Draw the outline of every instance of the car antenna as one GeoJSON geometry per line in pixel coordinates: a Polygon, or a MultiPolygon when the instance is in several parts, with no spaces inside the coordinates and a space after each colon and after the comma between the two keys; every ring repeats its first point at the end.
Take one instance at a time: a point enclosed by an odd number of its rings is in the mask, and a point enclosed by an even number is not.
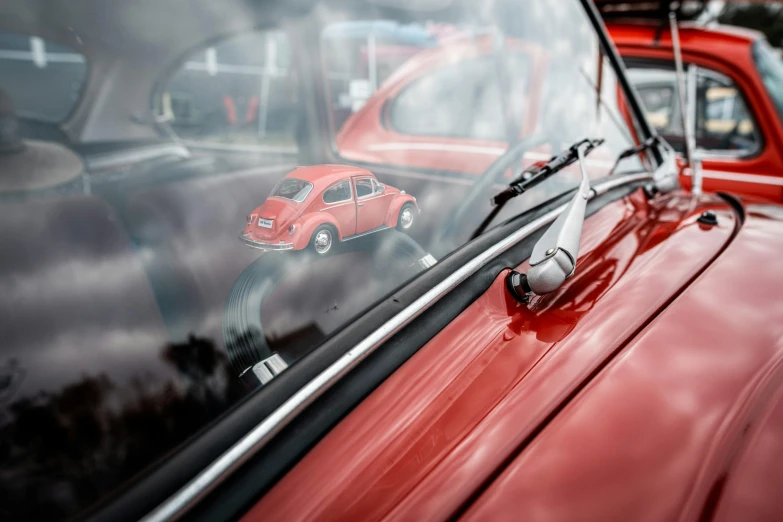
{"type": "MultiPolygon", "coordinates": [[[[695,147],[694,127],[695,123],[690,121],[686,100],[686,80],[683,63],[676,12],[673,10],[669,12],[670,27],[676,74],[676,88],[685,140],[685,157],[687,165],[691,170],[692,178],[691,192],[696,196],[700,196],[702,192],[702,182],[701,161],[695,157],[694,151],[695,147]]],[[[695,78],[690,78],[688,84],[694,85],[695,78]]],[[[696,103],[694,98],[691,103],[696,103]]]]}

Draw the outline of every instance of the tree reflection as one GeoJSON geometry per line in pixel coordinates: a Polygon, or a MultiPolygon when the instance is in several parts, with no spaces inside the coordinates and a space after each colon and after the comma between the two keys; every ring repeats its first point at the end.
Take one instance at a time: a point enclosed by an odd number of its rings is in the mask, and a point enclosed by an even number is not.
{"type": "Polygon", "coordinates": [[[227,359],[211,340],[190,336],[186,342],[167,345],[161,351],[161,359],[176,370],[177,377],[171,379],[142,375],[136,375],[129,386],[121,386],[105,374],[88,375],[54,393],[43,392],[18,399],[7,406],[0,433],[0,460],[3,464],[0,474],[0,520],[51,520],[72,516],[109,494],[211,422],[244,394],[243,388],[230,370],[227,359]]]}

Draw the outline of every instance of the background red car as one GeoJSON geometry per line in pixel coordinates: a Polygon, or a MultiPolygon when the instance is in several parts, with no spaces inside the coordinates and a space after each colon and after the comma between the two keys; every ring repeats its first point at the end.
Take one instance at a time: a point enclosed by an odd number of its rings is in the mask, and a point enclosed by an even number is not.
{"type": "Polygon", "coordinates": [[[381,184],[371,172],[357,167],[338,165],[317,165],[306,167],[299,167],[282,178],[272,191],[268,199],[248,216],[245,228],[240,238],[247,246],[264,250],[300,250],[310,246],[319,256],[330,252],[335,240],[345,241],[393,227],[403,231],[410,229],[420,211],[414,197],[388,185],[381,184]]]}
{"type": "MultiPolygon", "coordinates": [[[[760,32],[724,26],[701,27],[692,23],[683,23],[679,30],[686,76],[685,80],[689,115],[688,124],[695,139],[696,154],[703,162],[703,185],[705,190],[738,192],[780,201],[783,197],[783,179],[780,174],[783,166],[783,104],[778,94],[783,76],[783,66],[760,32]]],[[[660,24],[651,21],[621,22],[608,23],[607,28],[628,68],[629,77],[636,86],[651,122],[662,136],[679,151],[684,151],[684,137],[679,106],[676,101],[674,59],[669,31],[659,31],[660,24]]],[[[690,186],[690,177],[681,180],[686,187],[690,186]]]]}

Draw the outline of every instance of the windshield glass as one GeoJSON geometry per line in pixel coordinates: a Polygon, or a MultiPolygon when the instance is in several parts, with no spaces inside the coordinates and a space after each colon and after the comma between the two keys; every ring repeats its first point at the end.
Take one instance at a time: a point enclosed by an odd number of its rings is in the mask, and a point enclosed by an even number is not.
{"type": "MultiPolygon", "coordinates": [[[[51,100],[72,100],[75,106],[63,124],[4,134],[0,152],[0,397],[3,471],[0,482],[4,519],[49,520],[75,516],[125,487],[251,393],[264,397],[271,379],[284,379],[288,370],[397,289],[461,247],[491,211],[490,197],[504,188],[521,167],[540,161],[586,137],[606,140],[585,161],[591,179],[606,177],[620,152],[640,142],[616,72],[600,48],[598,36],[579,0],[451,0],[419,3],[390,0],[270,2],[224,1],[219,8],[200,2],[59,2],[57,16],[21,0],[3,6],[4,26],[27,39],[52,34],[90,62],[68,55],[68,67],[81,67],[87,80],[46,81],[31,73],[65,63],[60,47],[10,49],[0,56],[23,56],[28,72],[0,72],[0,120],[13,121],[29,112],[20,93],[46,88],[56,91],[51,100]],[[490,169],[512,147],[521,153],[505,167],[490,169]]],[[[572,165],[505,206],[493,226],[578,186],[579,166],[572,165]]],[[[622,161],[615,176],[645,168],[636,156],[622,161]]]]}
{"type": "Polygon", "coordinates": [[[291,178],[283,178],[270,193],[270,197],[278,197],[288,199],[297,202],[303,202],[311,191],[313,187],[312,183],[297,179],[291,178]]]}
{"type": "Polygon", "coordinates": [[[779,52],[771,48],[766,40],[760,39],[753,44],[752,51],[753,57],[762,80],[777,110],[779,117],[783,118],[783,61],[779,52]]]}

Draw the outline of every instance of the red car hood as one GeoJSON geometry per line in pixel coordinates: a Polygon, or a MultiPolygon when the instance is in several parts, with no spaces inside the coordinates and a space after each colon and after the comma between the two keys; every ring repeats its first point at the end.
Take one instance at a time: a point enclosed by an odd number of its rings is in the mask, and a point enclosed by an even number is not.
{"type": "MultiPolygon", "coordinates": [[[[410,359],[337,426],[248,513],[246,520],[278,519],[285,520],[441,520],[461,515],[477,520],[534,518],[538,520],[668,520],[697,518],[704,505],[715,501],[714,488],[739,461],[743,445],[755,435],[750,423],[768,407],[752,408],[756,398],[779,396],[769,390],[783,356],[783,280],[777,260],[783,248],[783,213],[778,206],[747,206],[743,215],[717,196],[694,199],[684,193],[658,198],[651,205],[639,192],[607,205],[585,222],[577,274],[559,290],[523,306],[509,297],[502,272],[491,288],[410,359]],[[697,221],[708,208],[717,214],[717,227],[697,221]]],[[[742,498],[735,484],[734,498],[742,498]]]]}

